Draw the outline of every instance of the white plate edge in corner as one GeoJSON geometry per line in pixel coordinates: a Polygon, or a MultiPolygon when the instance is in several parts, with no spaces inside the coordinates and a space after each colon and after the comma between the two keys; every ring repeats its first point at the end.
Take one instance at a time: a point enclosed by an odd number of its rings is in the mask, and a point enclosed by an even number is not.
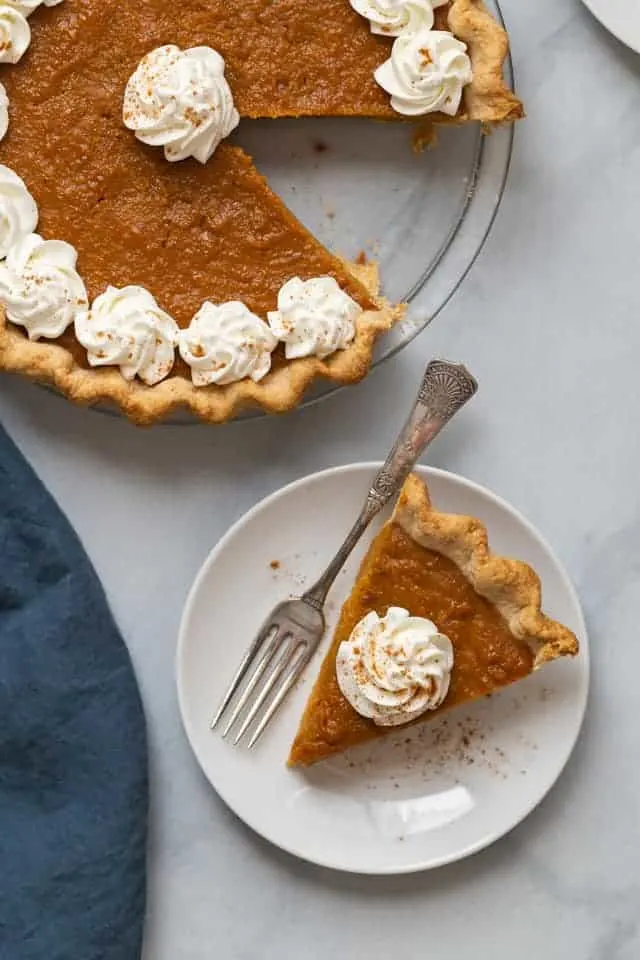
{"type": "MultiPolygon", "coordinates": [[[[253,755],[239,754],[220,740],[219,736],[202,727],[225,686],[242,652],[240,644],[221,671],[217,670],[219,652],[212,657],[216,667],[207,662],[206,690],[202,689],[204,666],[199,666],[188,681],[188,658],[197,641],[189,638],[195,609],[214,568],[225,563],[225,552],[233,554],[234,541],[247,537],[247,533],[287,499],[291,503],[316,485],[327,486],[339,480],[340,489],[352,488],[345,516],[336,529],[329,530],[327,539],[333,549],[340,541],[366,493],[367,484],[380,464],[362,463],[333,468],[300,479],[276,491],[254,506],[225,533],[205,560],[188,595],[180,627],[176,660],[179,709],[188,739],[204,773],[222,798],[235,813],[259,834],[293,855],[321,865],[349,872],[372,874],[400,874],[431,868],[458,860],[487,846],[513,828],[533,810],[551,788],[566,765],[579,734],[586,706],[589,681],[588,643],[585,624],[578,597],[564,568],[546,541],[526,518],[500,497],[471,481],[439,469],[422,467],[417,470],[435,486],[449,491],[454,498],[484,501],[487,509],[508,518],[504,523],[546,556],[557,578],[552,592],[560,591],[571,614],[571,624],[583,643],[578,669],[571,667],[576,688],[570,695],[578,698],[569,710],[572,728],[566,731],[563,748],[552,758],[550,770],[539,776],[540,782],[509,811],[508,796],[486,777],[474,775],[479,796],[493,794],[492,807],[504,808],[502,819],[491,817],[471,835],[453,826],[453,835],[458,830],[460,842],[441,843],[438,853],[428,854],[423,833],[404,844],[400,856],[397,847],[392,845],[394,854],[390,857],[384,852],[390,850],[388,838],[380,840],[380,855],[362,855],[362,844],[354,841],[352,855],[344,850],[345,837],[335,839],[336,822],[354,815],[354,810],[399,805],[386,800],[381,804],[374,800],[358,798],[359,780],[349,779],[343,791],[343,782],[324,764],[320,765],[319,786],[314,786],[314,772],[309,787],[304,776],[284,769],[286,750],[315,672],[313,663],[302,690],[296,691],[293,704],[287,705],[288,718],[279,718],[275,730],[269,731],[267,747],[253,755]],[[280,818],[251,800],[261,779],[260,769],[276,782],[277,801],[288,813],[280,818]],[[323,804],[332,807],[331,834],[319,845],[311,846],[307,840],[315,815],[327,827],[323,804]],[[307,817],[306,828],[294,830],[296,816],[307,817]],[[302,806],[308,804],[301,815],[297,797],[302,797],[302,806]],[[196,724],[193,718],[199,709],[200,717],[196,724]],[[250,782],[253,776],[257,781],[253,789],[250,782]]],[[[260,597],[260,583],[265,591],[264,599],[258,599],[256,617],[259,622],[268,612],[273,602],[291,592],[298,592],[304,584],[288,583],[285,576],[272,587],[264,575],[268,554],[264,555],[253,572],[260,597]]],[[[323,530],[311,530],[318,511],[305,512],[305,524],[291,524],[295,529],[295,541],[302,556],[310,544],[322,539],[323,530]]],[[[323,547],[322,556],[313,558],[307,573],[317,574],[332,551],[323,547]]],[[[342,592],[341,601],[352,581],[353,568],[340,585],[342,592]]],[[[429,839],[445,833],[452,825],[446,822],[441,830],[426,832],[429,839]]],[[[549,712],[548,703],[544,710],[533,714],[535,721],[545,726],[540,718],[549,712]]],[[[207,617],[207,648],[214,642],[207,617]]],[[[524,787],[510,778],[520,798],[524,787]]],[[[399,786],[403,788],[408,781],[402,773],[399,786]]],[[[430,772],[428,782],[431,787],[437,778],[430,772]]],[[[498,728],[497,739],[504,733],[504,724],[498,728]]],[[[218,610],[227,601],[218,597],[218,610]]],[[[367,838],[367,852],[375,839],[367,838]]],[[[462,770],[463,779],[470,776],[468,771],[462,770]]],[[[327,527],[325,513],[321,527],[327,527]]],[[[491,710],[503,708],[492,703],[491,710]]],[[[503,703],[504,693],[495,702],[503,703]]],[[[434,747],[430,747],[429,757],[433,756],[434,747]]],[[[230,589],[225,583],[223,594],[230,589]]],[[[424,726],[432,730],[435,724],[424,726]]],[[[521,683],[514,690],[524,688],[521,683]]],[[[372,789],[379,789],[375,782],[372,789]]]]}
{"type": "Polygon", "coordinates": [[[584,5],[606,30],[622,43],[635,52],[640,53],[640,7],[635,0],[583,0],[584,5]]]}

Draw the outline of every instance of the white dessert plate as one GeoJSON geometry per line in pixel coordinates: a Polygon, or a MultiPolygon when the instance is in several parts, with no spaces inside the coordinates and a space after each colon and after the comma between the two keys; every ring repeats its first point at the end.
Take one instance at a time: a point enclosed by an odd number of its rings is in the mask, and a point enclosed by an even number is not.
{"type": "Polygon", "coordinates": [[[554,663],[503,693],[302,771],[288,769],[284,764],[306,699],[343,602],[352,584],[367,543],[362,543],[339,578],[330,596],[327,637],[308,672],[253,752],[234,746],[209,729],[209,721],[247,645],[276,601],[303,591],[318,575],[343,538],[359,510],[377,465],[365,463],[327,470],[287,486],[258,504],[231,528],[209,555],[190,593],[182,619],[177,656],[178,695],[184,725],[193,750],[207,778],[229,807],[256,832],[291,854],[328,867],[364,874],[406,873],[453,862],[489,845],[515,826],[540,802],[562,771],[577,739],[587,700],[589,667],[586,629],[577,596],[563,568],[539,533],[512,507],[487,490],[467,480],[434,468],[419,467],[439,508],[478,516],[487,524],[494,550],[529,561],[542,576],[546,611],[575,630],[583,647],[576,661],[554,663]]]}
{"type": "Polygon", "coordinates": [[[640,3],[636,0],[583,0],[586,6],[605,28],[630,48],[640,53],[640,3]]]}

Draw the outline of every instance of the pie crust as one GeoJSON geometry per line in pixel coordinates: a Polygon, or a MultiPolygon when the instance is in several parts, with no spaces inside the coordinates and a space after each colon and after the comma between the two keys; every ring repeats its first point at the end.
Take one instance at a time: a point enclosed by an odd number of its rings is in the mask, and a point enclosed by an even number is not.
{"type": "Polygon", "coordinates": [[[340,621],[305,708],[288,760],[289,766],[306,766],[361,743],[404,729],[404,725],[385,728],[361,717],[346,700],[337,684],[336,657],[340,643],[348,638],[354,625],[373,608],[382,616],[381,606],[398,605],[409,608],[411,590],[414,598],[413,614],[429,617],[451,638],[456,652],[450,690],[442,705],[407,724],[423,723],[445,711],[492,693],[527,676],[546,662],[578,654],[578,640],[570,630],[543,614],[541,607],[541,583],[536,573],[524,562],[497,556],[490,551],[486,528],[472,517],[442,513],[432,506],[427,488],[418,477],[408,477],[390,521],[372,543],[352,591],[343,608],[340,621]],[[424,568],[429,579],[418,596],[411,569],[424,568]],[[462,595],[448,571],[465,586],[462,595]],[[429,564],[438,564],[435,575],[429,564]],[[440,604],[442,619],[435,608],[440,604]]]}
{"type": "Polygon", "coordinates": [[[448,12],[448,25],[454,36],[468,45],[473,71],[473,80],[463,91],[464,115],[454,118],[453,122],[478,121],[488,126],[514,121],[524,116],[523,104],[506,85],[503,76],[504,65],[509,49],[508,34],[495,20],[481,0],[453,0],[448,12]]]}
{"type": "Polygon", "coordinates": [[[565,656],[577,655],[579,647],[577,639],[569,629],[545,615],[541,608],[541,585],[539,577],[531,567],[522,561],[494,555],[489,547],[487,530],[480,521],[471,517],[440,512],[433,507],[426,485],[413,474],[405,483],[392,518],[411,538],[425,548],[444,555],[458,567],[477,593],[493,604],[502,615],[513,635],[527,644],[533,656],[533,666],[535,670],[544,663],[565,656]]]}

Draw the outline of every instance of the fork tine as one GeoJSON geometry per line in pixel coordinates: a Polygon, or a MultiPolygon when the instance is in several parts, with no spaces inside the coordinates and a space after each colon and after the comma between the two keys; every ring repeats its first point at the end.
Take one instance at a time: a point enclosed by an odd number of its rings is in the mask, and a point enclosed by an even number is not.
{"type": "Polygon", "coordinates": [[[298,643],[291,637],[286,649],[282,653],[252,706],[245,718],[234,740],[234,745],[237,745],[260,712],[264,704],[276,686],[286,668],[290,665],[299,647],[298,643]]]}
{"type": "Polygon", "coordinates": [[[284,682],[269,705],[262,718],[257,725],[248,743],[248,749],[253,748],[280,706],[308,663],[308,656],[305,653],[289,665],[286,678],[284,682]]]}
{"type": "Polygon", "coordinates": [[[252,643],[248,648],[223,698],[219,707],[210,724],[211,731],[215,728],[222,717],[234,696],[249,668],[251,663],[260,649],[269,637],[272,632],[277,629],[273,624],[269,624],[261,629],[252,643]]]}
{"type": "Polygon", "coordinates": [[[279,633],[276,627],[266,648],[257,661],[250,664],[249,669],[254,668],[230,716],[222,734],[223,739],[227,737],[230,731],[241,715],[251,696],[268,668],[273,662],[274,656],[280,646],[279,633]]]}

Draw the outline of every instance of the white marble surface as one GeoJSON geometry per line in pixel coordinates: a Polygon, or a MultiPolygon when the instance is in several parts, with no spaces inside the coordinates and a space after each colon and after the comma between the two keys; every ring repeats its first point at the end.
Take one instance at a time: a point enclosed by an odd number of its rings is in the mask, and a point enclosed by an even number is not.
{"type": "Polygon", "coordinates": [[[287,419],[242,424],[222,429],[164,428],[142,433],[124,423],[75,408],[28,385],[5,377],[0,384],[0,417],[65,508],[98,568],[135,661],[149,718],[153,783],[153,819],[146,957],[153,960],[369,958],[490,955],[496,960],[636,960],[640,953],[638,849],[640,845],[637,696],[640,655],[636,634],[640,601],[640,429],[638,234],[640,218],[640,60],[607,36],[576,0],[505,1],[519,82],[530,115],[518,132],[510,182],[497,223],[484,253],[454,301],[416,343],[360,387],[287,419]],[[488,485],[519,507],[549,536],[576,582],[586,609],[593,645],[593,692],[584,733],[566,773],[543,805],[509,837],[469,861],[430,874],[379,880],[344,877],[295,862],[256,838],[227,812],[199,773],[179,725],[173,678],[176,630],[186,591],[208,549],[233,520],[265,493],[314,469],[384,454],[428,355],[464,359],[482,383],[478,399],[433,447],[430,460],[488,485]]]}

